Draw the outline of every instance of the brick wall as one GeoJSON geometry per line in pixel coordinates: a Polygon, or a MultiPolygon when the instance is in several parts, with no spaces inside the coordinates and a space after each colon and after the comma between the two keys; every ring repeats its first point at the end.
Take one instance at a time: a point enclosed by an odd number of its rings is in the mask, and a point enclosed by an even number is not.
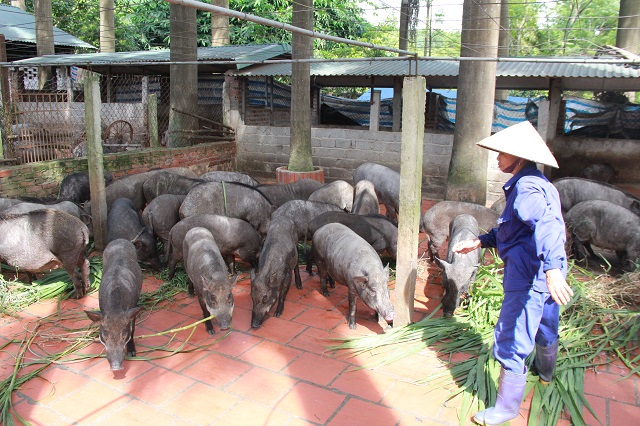
{"type": "MultiPolygon", "coordinates": [[[[232,171],[236,170],[236,142],[215,142],[191,147],[151,149],[145,149],[113,154],[104,154],[104,169],[112,173],[114,178],[147,171],[152,169],[176,167],[188,167],[198,175],[210,171],[219,170],[232,171]]],[[[59,184],[66,175],[73,172],[87,170],[87,158],[77,158],[26,164],[8,167],[0,167],[0,197],[6,197],[13,198],[22,196],[39,197],[44,197],[57,194],[59,184]]]]}
{"type": "MultiPolygon", "coordinates": [[[[396,170],[400,169],[401,132],[394,132],[344,129],[313,127],[312,132],[312,152],[315,166],[323,167],[326,182],[341,179],[351,182],[353,170],[359,165],[366,162],[373,162],[385,165],[396,170]]],[[[238,170],[259,177],[275,179],[275,168],[288,164],[290,132],[288,127],[243,126],[237,133],[238,147],[237,162],[238,170]]],[[[443,199],[451,153],[453,133],[425,133],[422,182],[424,196],[435,199],[443,199]]]]}

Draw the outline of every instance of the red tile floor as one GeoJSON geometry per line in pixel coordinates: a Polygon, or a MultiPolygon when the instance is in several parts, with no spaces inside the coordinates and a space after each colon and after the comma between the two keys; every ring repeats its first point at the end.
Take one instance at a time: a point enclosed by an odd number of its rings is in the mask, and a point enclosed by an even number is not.
{"type": "MultiPolygon", "coordinates": [[[[213,337],[207,334],[202,323],[194,327],[171,334],[153,335],[169,330],[187,326],[203,317],[196,300],[181,293],[171,302],[141,314],[136,331],[137,341],[138,355],[147,360],[125,360],[123,372],[111,372],[104,357],[50,365],[14,393],[12,399],[15,414],[35,425],[209,425],[459,425],[460,399],[445,403],[412,381],[432,374],[440,361],[430,350],[378,368],[361,368],[380,356],[372,353],[352,357],[326,350],[331,338],[381,333],[383,329],[371,319],[371,311],[359,301],[356,330],[350,330],[345,322],[348,305],[346,287],[338,284],[328,298],[320,295],[318,276],[309,277],[302,270],[303,290],[291,286],[282,316],[268,318],[260,329],[250,328],[251,303],[249,274],[244,273],[234,289],[235,306],[232,331],[224,338],[225,333],[218,331],[213,337]],[[166,348],[182,351],[172,355],[166,348]]],[[[13,338],[20,341],[38,326],[39,338],[24,355],[25,361],[60,351],[79,338],[72,331],[91,324],[81,310],[98,308],[97,293],[78,300],[38,303],[20,313],[19,318],[1,317],[0,325],[0,380],[9,377],[21,348],[18,343],[6,343],[13,338]]],[[[605,425],[640,425],[640,379],[637,375],[618,382],[629,370],[616,361],[609,365],[587,373],[585,380],[586,397],[605,425]]],[[[431,312],[439,304],[442,291],[432,266],[421,268],[415,291],[415,321],[431,312]]],[[[530,401],[529,397],[512,425],[526,425],[530,401]]],[[[144,292],[154,291],[162,283],[157,277],[149,276],[144,281],[144,292]]],[[[92,354],[102,351],[101,343],[93,342],[80,352],[92,354]]],[[[598,424],[587,412],[587,424],[598,424]]],[[[559,424],[571,424],[563,418],[559,424]]]]}

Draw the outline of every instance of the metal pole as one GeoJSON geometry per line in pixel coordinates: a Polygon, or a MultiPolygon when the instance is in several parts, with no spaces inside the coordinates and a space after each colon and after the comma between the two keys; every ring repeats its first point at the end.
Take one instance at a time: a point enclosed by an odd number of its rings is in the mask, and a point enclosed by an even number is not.
{"type": "Polygon", "coordinates": [[[376,45],[347,39],[300,28],[295,26],[233,10],[193,0],[163,0],[170,3],[178,5],[216,13],[252,22],[301,34],[316,38],[358,46],[388,51],[405,55],[416,56],[417,53],[399,49],[376,45]]]}

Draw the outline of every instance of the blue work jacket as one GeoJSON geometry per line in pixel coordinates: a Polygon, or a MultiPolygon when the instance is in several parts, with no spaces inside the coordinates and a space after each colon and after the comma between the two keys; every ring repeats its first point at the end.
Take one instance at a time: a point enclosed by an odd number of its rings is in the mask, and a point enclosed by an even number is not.
{"type": "Polygon", "coordinates": [[[504,275],[503,286],[505,291],[529,290],[532,286],[535,291],[548,292],[545,271],[558,268],[566,277],[567,263],[565,245],[566,238],[564,221],[561,214],[560,202],[557,190],[535,166],[536,164],[530,163],[508,181],[503,187],[506,200],[506,205],[497,223],[498,225],[489,232],[479,236],[483,247],[496,247],[499,255],[504,262],[504,275]]]}

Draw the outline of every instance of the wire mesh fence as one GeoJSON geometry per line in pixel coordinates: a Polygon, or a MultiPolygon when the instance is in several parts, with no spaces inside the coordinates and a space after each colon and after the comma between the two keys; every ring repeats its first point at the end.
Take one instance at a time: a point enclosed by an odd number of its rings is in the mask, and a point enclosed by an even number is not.
{"type": "MultiPolygon", "coordinates": [[[[2,115],[3,154],[5,158],[14,158],[17,163],[23,163],[86,156],[85,92],[84,84],[89,72],[75,67],[66,72],[67,68],[59,67],[51,80],[40,83],[38,68],[13,68],[8,74],[9,85],[8,105],[0,111],[2,115]]],[[[154,139],[166,144],[170,117],[170,81],[168,76],[114,75],[97,74],[99,78],[101,105],[100,115],[103,152],[109,153],[149,147],[151,138],[149,132],[150,128],[158,129],[154,139]],[[152,99],[152,94],[157,102],[157,117],[149,117],[148,102],[152,99]],[[156,126],[150,126],[150,120],[155,120],[156,126]]],[[[196,122],[195,135],[181,134],[174,146],[185,146],[230,137],[230,131],[222,126],[222,92],[223,76],[203,76],[198,80],[197,103],[188,111],[174,111],[192,116],[196,122]]]]}

